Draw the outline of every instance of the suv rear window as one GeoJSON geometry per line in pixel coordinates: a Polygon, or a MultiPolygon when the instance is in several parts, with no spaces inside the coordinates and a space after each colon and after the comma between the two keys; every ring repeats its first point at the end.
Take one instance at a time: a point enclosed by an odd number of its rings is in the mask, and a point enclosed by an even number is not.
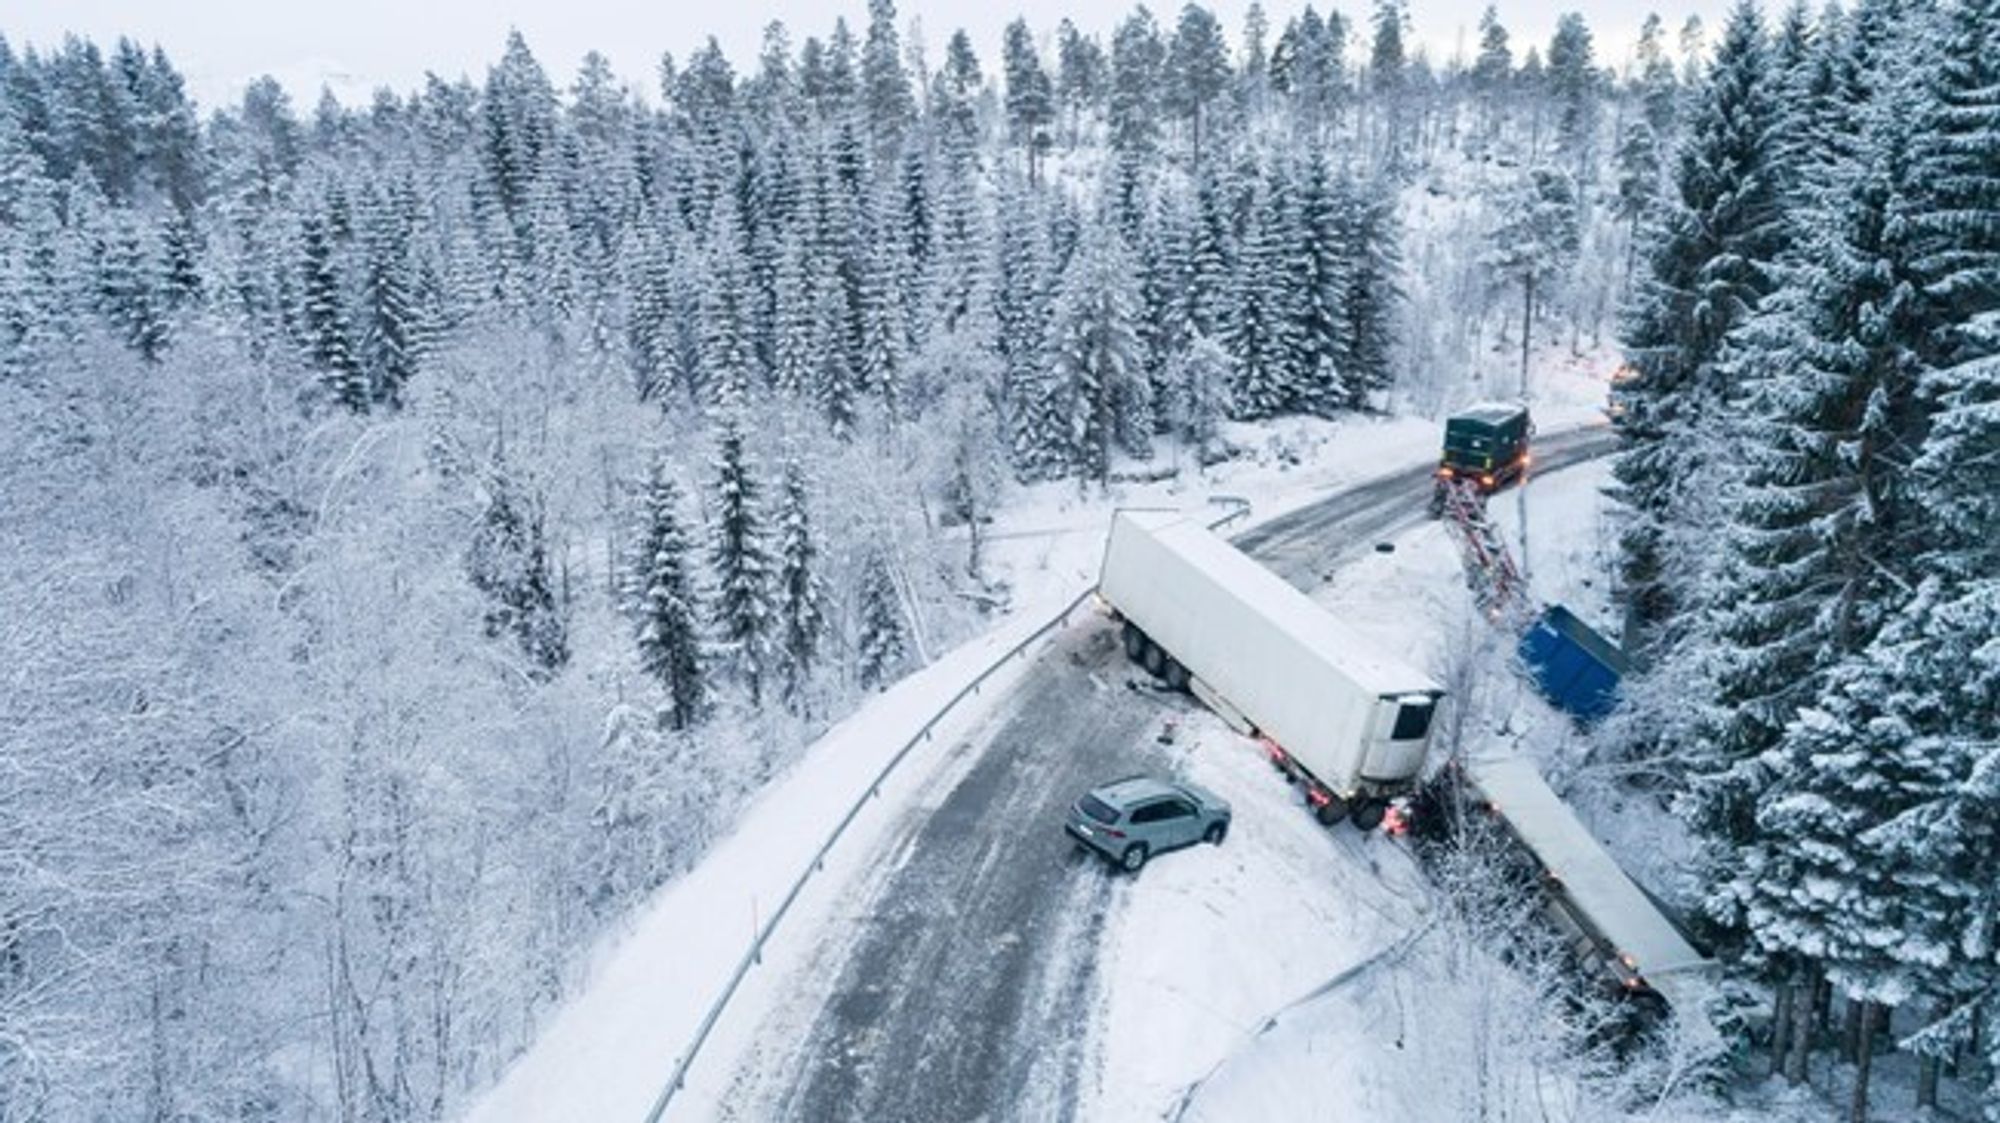
{"type": "Polygon", "coordinates": [[[1085,815],[1096,821],[1107,824],[1115,822],[1119,816],[1117,810],[1094,796],[1086,794],[1080,801],[1078,805],[1085,815]]]}

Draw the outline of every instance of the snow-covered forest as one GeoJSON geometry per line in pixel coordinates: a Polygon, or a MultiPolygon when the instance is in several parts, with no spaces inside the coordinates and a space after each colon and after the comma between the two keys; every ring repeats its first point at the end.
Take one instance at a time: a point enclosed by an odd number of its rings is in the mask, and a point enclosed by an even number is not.
{"type": "Polygon", "coordinates": [[[1794,7],[1767,24],[1741,7],[1721,32],[1700,97],[1687,107],[1666,201],[1645,214],[1640,279],[1620,328],[1632,375],[1619,389],[1625,443],[1614,492],[1628,513],[1620,549],[1633,642],[1650,664],[1609,750],[1670,787],[1697,844],[1700,919],[1748,993],[1776,999],[1769,1061],[1796,1083],[1831,1037],[1854,1067],[1851,1118],[1865,1119],[1873,1036],[1886,1031],[1922,1059],[1917,1100],[1934,1103],[1940,1063],[1959,1071],[1994,1043],[2000,988],[2000,510],[2000,8],[1984,0],[1936,4],[1890,0],[1812,14],[1794,7]]]}
{"type": "MultiPolygon", "coordinates": [[[[1604,58],[1581,16],[1527,46],[1488,8],[1474,56],[1439,60],[1414,47],[1398,0],[1348,15],[1275,10],[1226,31],[1204,7],[1128,14],[1107,39],[1015,22],[1000,43],[919,41],[887,0],[870,0],[853,27],[769,31],[758,58],[663,57],[650,87],[629,89],[595,53],[564,77],[515,35],[487,73],[305,110],[268,78],[227,106],[195,106],[168,56],[131,42],[0,47],[0,971],[0,1118],[419,1119],[447,1117],[525,1045],[597,936],[700,854],[755,789],[867,694],[979,629],[1010,595],[984,562],[984,525],[1023,487],[1101,493],[1126,473],[1193,472],[1235,454],[1223,422],[1446,406],[1515,389],[1538,354],[1625,346],[1624,582],[1650,669],[1603,751],[1677,791],[1704,846],[1705,910],[1747,993],[1774,993],[1803,1030],[1834,995],[1856,999],[1857,1035],[1892,1007],[1927,1055],[1992,1046],[2000,607],[2000,435],[2000,81],[1993,0],[1882,0],[1773,19],[1743,7],[1711,45],[1700,24],[1651,21],[1630,57],[1604,58]]],[[[1774,1045],[1803,1074],[1812,1033],[1774,1045]]]]}

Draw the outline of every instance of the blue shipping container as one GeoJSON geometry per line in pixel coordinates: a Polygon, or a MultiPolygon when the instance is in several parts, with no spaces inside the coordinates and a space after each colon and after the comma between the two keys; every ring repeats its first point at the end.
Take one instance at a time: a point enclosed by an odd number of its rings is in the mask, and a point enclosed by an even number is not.
{"type": "Polygon", "coordinates": [[[1623,653],[1561,605],[1550,606],[1520,640],[1517,651],[1539,690],[1555,705],[1586,725],[1604,717],[1616,704],[1618,684],[1629,665],[1623,653]]]}

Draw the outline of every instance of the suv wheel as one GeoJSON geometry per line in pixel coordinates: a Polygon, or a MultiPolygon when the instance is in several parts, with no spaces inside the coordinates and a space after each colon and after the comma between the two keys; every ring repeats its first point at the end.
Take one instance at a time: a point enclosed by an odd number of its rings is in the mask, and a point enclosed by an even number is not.
{"type": "Polygon", "coordinates": [[[1122,854],[1120,864],[1121,868],[1128,872],[1136,873],[1144,866],[1148,858],[1148,847],[1142,843],[1136,843],[1127,847],[1122,854]]]}

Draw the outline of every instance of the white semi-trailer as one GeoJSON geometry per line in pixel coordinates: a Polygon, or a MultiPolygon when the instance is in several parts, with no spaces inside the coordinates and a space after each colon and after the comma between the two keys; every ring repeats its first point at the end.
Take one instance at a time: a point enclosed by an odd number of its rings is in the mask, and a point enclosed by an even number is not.
{"type": "Polygon", "coordinates": [[[1437,705],[1444,692],[1433,679],[1382,652],[1260,564],[1234,548],[1194,519],[1170,512],[1122,511],[1115,513],[1101,573],[1099,595],[1124,619],[1126,652],[1172,686],[1188,688],[1228,719],[1247,726],[1264,741],[1275,765],[1306,786],[1307,796],[1321,822],[1331,825],[1352,814],[1357,827],[1370,831],[1380,824],[1390,801],[1414,789],[1423,768],[1437,705]]]}

